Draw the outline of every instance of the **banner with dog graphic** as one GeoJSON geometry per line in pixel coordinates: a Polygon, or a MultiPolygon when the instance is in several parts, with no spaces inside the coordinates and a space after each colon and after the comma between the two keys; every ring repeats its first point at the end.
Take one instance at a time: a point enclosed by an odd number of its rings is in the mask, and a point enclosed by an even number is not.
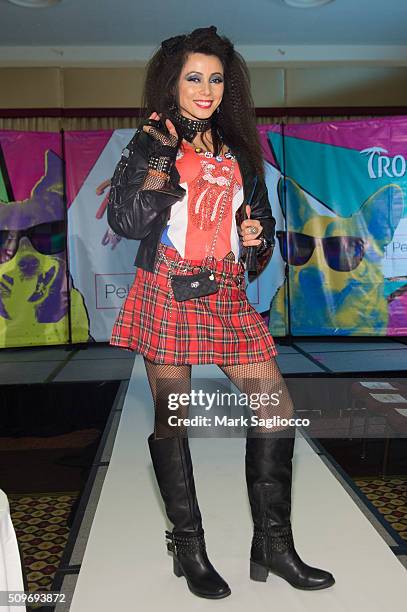
{"type": "Polygon", "coordinates": [[[122,151],[134,135],[135,129],[120,129],[122,130],[74,131],[65,132],[66,170],[69,237],[69,253],[70,269],[75,285],[79,287],[84,298],[89,319],[90,336],[96,341],[108,341],[119,310],[132,285],[136,270],[134,263],[139,241],[125,239],[115,234],[108,225],[106,212],[111,178],[122,151]]]}
{"type": "Polygon", "coordinates": [[[271,330],[283,335],[288,330],[294,335],[406,335],[407,328],[407,117],[361,121],[345,121],[285,126],[284,134],[274,126],[261,126],[264,149],[269,162],[283,175],[271,197],[275,210],[280,208],[285,227],[277,232],[276,256],[287,264],[288,274],[272,300],[270,322],[271,330]],[[287,293],[290,307],[287,309],[287,293]]]}
{"type": "MultiPolygon", "coordinates": [[[[247,287],[248,299],[258,312],[270,311],[270,329],[274,335],[404,335],[407,331],[407,243],[406,167],[407,118],[400,118],[282,126],[264,125],[258,127],[265,158],[266,182],[277,231],[276,245],[272,259],[259,278],[247,287]]],[[[106,210],[111,177],[122,151],[134,135],[134,129],[56,132],[0,131],[0,347],[108,341],[116,316],[132,284],[136,270],[134,264],[139,241],[123,239],[112,232],[107,223],[106,210]]]]}
{"type": "Polygon", "coordinates": [[[63,344],[69,342],[88,342],[88,323],[82,295],[72,284],[67,267],[66,246],[66,228],[63,186],[63,168],[61,138],[59,133],[7,131],[0,131],[0,348],[10,347],[63,344]]]}

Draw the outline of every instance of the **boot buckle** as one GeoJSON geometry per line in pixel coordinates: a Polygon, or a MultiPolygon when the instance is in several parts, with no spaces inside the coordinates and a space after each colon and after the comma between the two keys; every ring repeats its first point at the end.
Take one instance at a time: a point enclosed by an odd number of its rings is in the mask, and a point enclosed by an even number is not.
{"type": "Polygon", "coordinates": [[[166,530],[165,533],[165,537],[171,541],[167,542],[166,541],[167,546],[167,550],[170,552],[175,552],[174,539],[174,537],[172,533],[166,530]]]}

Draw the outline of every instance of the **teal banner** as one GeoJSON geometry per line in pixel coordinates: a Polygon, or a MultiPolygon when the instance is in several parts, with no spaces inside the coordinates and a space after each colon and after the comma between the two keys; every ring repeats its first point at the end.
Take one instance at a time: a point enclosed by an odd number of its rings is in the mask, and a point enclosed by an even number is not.
{"type": "Polygon", "coordinates": [[[285,266],[284,279],[272,298],[270,314],[270,329],[276,335],[405,335],[407,331],[407,178],[406,174],[407,140],[407,118],[403,118],[282,126],[261,126],[262,140],[266,158],[281,176],[277,185],[268,185],[273,211],[278,219],[276,251],[273,256],[285,266]]]}

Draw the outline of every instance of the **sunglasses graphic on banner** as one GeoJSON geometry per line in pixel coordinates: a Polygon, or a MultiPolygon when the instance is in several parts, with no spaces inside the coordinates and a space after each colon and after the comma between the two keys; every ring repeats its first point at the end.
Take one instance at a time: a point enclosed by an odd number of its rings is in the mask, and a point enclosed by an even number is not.
{"type": "Polygon", "coordinates": [[[0,263],[4,263],[12,259],[18,251],[20,240],[25,236],[27,236],[35,250],[44,255],[50,255],[59,253],[65,250],[65,239],[66,227],[64,221],[56,221],[54,222],[39,224],[24,230],[0,230],[0,263]]]}
{"type": "Polygon", "coordinates": [[[327,265],[333,270],[345,272],[353,270],[358,266],[364,257],[365,249],[365,243],[363,239],[359,237],[349,236],[337,236],[318,238],[305,234],[289,231],[277,231],[276,235],[279,241],[280,250],[284,261],[290,265],[297,266],[304,265],[311,257],[317,244],[321,244],[327,265]]]}

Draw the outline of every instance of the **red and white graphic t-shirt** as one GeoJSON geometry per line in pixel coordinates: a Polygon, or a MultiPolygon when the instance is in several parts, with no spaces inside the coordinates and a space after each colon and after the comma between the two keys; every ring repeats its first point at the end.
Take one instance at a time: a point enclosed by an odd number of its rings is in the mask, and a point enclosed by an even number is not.
{"type": "MultiPolygon", "coordinates": [[[[189,143],[182,143],[177,156],[176,167],[180,175],[180,184],[186,191],[185,197],[171,206],[170,217],[160,241],[174,247],[184,259],[201,259],[209,255],[222,206],[222,202],[230,177],[232,159],[222,156],[222,161],[195,152],[195,147],[189,143]]],[[[236,226],[235,213],[243,201],[242,179],[237,161],[235,161],[234,174],[224,206],[223,214],[213,254],[216,259],[221,259],[231,250],[238,262],[240,252],[239,237],[236,226]]]]}

